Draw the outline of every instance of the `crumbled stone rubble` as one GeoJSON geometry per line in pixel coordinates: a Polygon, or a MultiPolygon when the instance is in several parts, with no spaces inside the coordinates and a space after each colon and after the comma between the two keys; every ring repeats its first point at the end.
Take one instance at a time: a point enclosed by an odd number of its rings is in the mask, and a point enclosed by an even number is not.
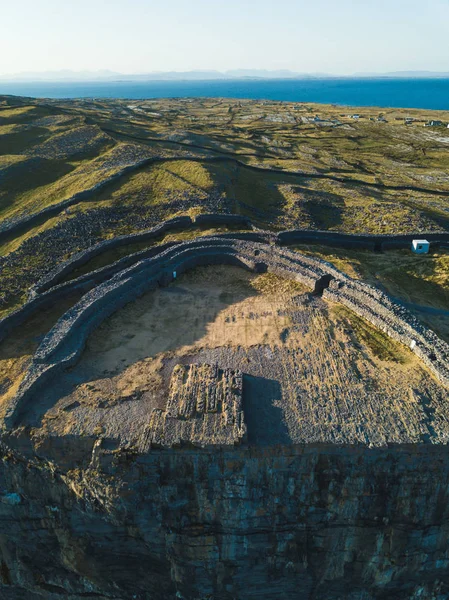
{"type": "Polygon", "coordinates": [[[158,408],[153,409],[148,428],[139,444],[139,451],[146,452],[153,446],[168,447],[184,445],[194,445],[233,446],[245,440],[246,428],[244,421],[242,398],[242,373],[238,370],[227,369],[221,370],[216,365],[202,364],[193,364],[189,365],[176,365],[172,374],[167,405],[165,411],[158,408]]]}

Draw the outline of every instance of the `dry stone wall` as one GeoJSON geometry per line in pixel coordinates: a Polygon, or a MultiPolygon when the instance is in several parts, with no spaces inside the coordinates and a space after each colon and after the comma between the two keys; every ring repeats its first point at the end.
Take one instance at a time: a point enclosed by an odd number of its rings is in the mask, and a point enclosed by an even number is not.
{"type": "MultiPolygon", "coordinates": [[[[203,219],[192,219],[188,216],[177,217],[163,222],[153,228],[134,234],[119,236],[113,239],[103,241],[81,252],[77,253],[51,271],[30,288],[28,301],[21,307],[0,320],[0,341],[30,317],[38,310],[47,308],[72,291],[79,290],[86,292],[96,285],[110,278],[119,271],[138,261],[155,255],[176,244],[178,242],[171,242],[133,253],[109,265],[95,270],[64,283],[64,280],[89,261],[105,252],[121,247],[142,242],[152,243],[168,232],[192,230],[207,226],[228,226],[245,228],[250,226],[245,218],[238,215],[206,214],[203,219]]],[[[272,235],[266,232],[257,232],[238,232],[231,234],[221,234],[241,239],[247,239],[255,241],[267,241],[272,235]]]]}
{"type": "MultiPolygon", "coordinates": [[[[93,258],[107,251],[135,243],[154,241],[166,233],[171,232],[191,230],[203,227],[239,227],[243,229],[256,229],[248,218],[240,215],[217,213],[197,215],[194,219],[188,216],[177,217],[163,222],[151,229],[138,233],[119,236],[110,240],[106,240],[88,248],[76,254],[53,270],[33,286],[30,291],[30,297],[49,289],[59,283],[62,279],[93,258]]],[[[302,243],[311,244],[315,243],[337,247],[352,248],[364,248],[372,250],[381,250],[391,248],[408,248],[417,236],[428,239],[433,247],[444,245],[449,245],[449,232],[433,233],[422,233],[398,235],[370,235],[346,234],[329,231],[303,230],[293,230],[280,232],[276,234],[268,231],[258,230],[253,237],[247,238],[257,241],[271,241],[281,246],[288,246],[302,243]]],[[[236,237],[236,233],[231,236],[236,237]]]]}
{"type": "Polygon", "coordinates": [[[279,232],[276,237],[276,241],[279,245],[286,246],[298,244],[317,244],[345,248],[356,248],[380,251],[389,249],[400,248],[410,248],[412,240],[417,238],[426,239],[431,243],[432,247],[446,246],[449,245],[449,232],[423,232],[406,234],[390,235],[350,234],[329,231],[311,230],[305,229],[303,230],[292,230],[279,232]]]}
{"type": "Polygon", "coordinates": [[[275,233],[256,229],[246,217],[230,214],[212,213],[197,216],[194,220],[188,216],[177,217],[163,222],[151,229],[134,234],[119,236],[111,240],[105,240],[78,253],[59,265],[30,288],[29,301],[23,306],[0,320],[0,341],[38,310],[48,307],[73,289],[85,292],[114,275],[119,271],[144,258],[150,257],[166,249],[168,245],[152,248],[131,254],[107,266],[71,280],[66,283],[61,283],[76,270],[104,252],[131,244],[143,242],[153,242],[168,232],[192,230],[202,227],[225,226],[253,229],[251,231],[219,234],[220,237],[275,244],[283,247],[298,244],[318,244],[348,248],[360,248],[372,250],[381,250],[391,248],[408,248],[415,237],[427,237],[433,247],[449,246],[449,233],[423,233],[400,235],[375,235],[343,234],[337,232],[306,230],[294,230],[275,233]]]}
{"type": "Polygon", "coordinates": [[[14,234],[16,236],[24,231],[45,221],[60,213],[64,210],[83,201],[87,200],[103,189],[116,181],[125,175],[157,160],[153,158],[144,158],[136,162],[121,169],[116,173],[106,178],[88,189],[84,190],[73,195],[69,198],[46,208],[31,215],[25,216],[15,220],[6,222],[0,227],[0,244],[14,234]]]}
{"type": "MultiPolygon", "coordinates": [[[[39,309],[44,308],[72,289],[80,288],[84,291],[110,277],[119,270],[144,257],[152,255],[155,249],[135,253],[102,269],[96,270],[84,276],[74,279],[64,287],[60,287],[63,280],[89,261],[105,252],[134,243],[152,242],[168,232],[192,230],[200,227],[227,226],[254,229],[248,218],[238,215],[217,213],[200,215],[193,219],[188,216],[183,216],[165,221],[153,228],[139,233],[119,236],[111,240],[105,240],[78,253],[56,267],[30,288],[29,302],[0,321],[0,341],[11,331],[39,309]],[[50,290],[53,294],[45,295],[50,290]],[[37,296],[41,296],[40,300],[36,300],[37,296]]],[[[261,230],[249,232],[222,234],[231,238],[274,243],[281,246],[286,246],[304,243],[311,244],[315,243],[338,247],[378,250],[390,248],[402,248],[409,247],[412,239],[418,236],[428,238],[433,247],[449,245],[449,233],[430,233],[384,236],[356,235],[325,231],[301,230],[284,231],[277,234],[261,230]]]]}
{"type": "Polygon", "coordinates": [[[241,371],[229,369],[220,370],[217,365],[201,364],[176,365],[173,370],[166,410],[153,409],[148,428],[139,445],[139,449],[143,454],[152,447],[171,447],[185,445],[204,446],[234,446],[244,441],[246,437],[246,426],[244,422],[242,397],[243,379],[241,371]]]}
{"type": "Polygon", "coordinates": [[[182,216],[165,221],[155,227],[145,231],[133,234],[118,236],[112,239],[101,242],[83,251],[76,254],[53,270],[33,286],[30,291],[30,298],[53,287],[62,281],[67,276],[90,260],[103,253],[117,248],[132,244],[143,242],[151,242],[156,240],[166,233],[175,231],[191,229],[193,225],[192,219],[187,216],[182,216]]]}
{"type": "Polygon", "coordinates": [[[438,337],[434,332],[426,327],[403,306],[393,301],[388,295],[377,289],[364,283],[351,280],[345,282],[333,280],[323,293],[323,297],[334,302],[340,302],[399,342],[409,347],[426,365],[437,377],[442,384],[449,387],[449,345],[438,337]]]}
{"type": "Polygon", "coordinates": [[[376,288],[350,278],[325,261],[310,257],[268,244],[227,237],[205,237],[175,245],[150,258],[146,258],[121,271],[85,294],[77,304],[64,314],[44,339],[35,354],[30,368],[6,414],[5,423],[11,428],[19,422],[22,411],[40,389],[58,373],[75,364],[82,352],[88,335],[105,319],[124,305],[158,286],[166,286],[178,275],[196,266],[216,264],[236,265],[255,272],[268,271],[300,282],[314,290],[323,291],[324,297],[332,301],[341,302],[398,341],[408,346],[421,358],[442,384],[449,387],[449,346],[426,328],[405,309],[376,288]]]}

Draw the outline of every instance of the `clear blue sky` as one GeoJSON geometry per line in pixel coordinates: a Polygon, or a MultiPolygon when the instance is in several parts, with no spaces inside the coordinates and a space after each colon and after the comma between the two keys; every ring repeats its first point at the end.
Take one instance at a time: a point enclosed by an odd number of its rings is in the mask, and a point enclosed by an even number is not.
{"type": "Polygon", "coordinates": [[[0,25],[0,74],[63,69],[82,70],[107,69],[127,73],[173,70],[256,68],[349,74],[359,71],[424,70],[449,71],[449,0],[378,0],[374,3],[351,0],[50,0],[12,0],[2,3],[0,25]]]}

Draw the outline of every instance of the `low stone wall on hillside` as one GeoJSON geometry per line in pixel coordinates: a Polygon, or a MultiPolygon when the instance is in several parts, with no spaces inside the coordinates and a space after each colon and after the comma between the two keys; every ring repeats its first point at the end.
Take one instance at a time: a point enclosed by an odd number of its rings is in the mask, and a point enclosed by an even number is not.
{"type": "MultiPolygon", "coordinates": [[[[0,342],[4,339],[16,328],[33,316],[38,310],[42,310],[52,306],[60,299],[74,292],[81,292],[85,293],[97,285],[107,280],[120,271],[143,259],[152,257],[168,249],[181,243],[173,241],[153,247],[128,255],[109,265],[94,270],[63,283],[58,283],[40,294],[34,290],[30,295],[30,299],[21,307],[0,320],[0,342]]],[[[225,239],[237,239],[265,243],[269,241],[271,237],[258,232],[240,232],[233,234],[229,233],[217,234],[218,237],[225,239]]],[[[67,275],[74,272],[72,267],[67,275]]],[[[59,281],[59,272],[57,277],[59,281]]]]}
{"type": "Polygon", "coordinates": [[[75,364],[80,357],[89,334],[109,316],[129,302],[156,287],[168,285],[177,276],[187,270],[198,266],[216,264],[236,265],[254,272],[269,272],[301,282],[310,288],[322,292],[325,298],[345,305],[395,339],[411,348],[425,363],[443,385],[449,387],[449,346],[423,325],[405,309],[376,288],[346,276],[327,262],[269,244],[227,237],[205,237],[171,246],[154,256],[145,258],[118,272],[113,277],[86,293],[78,303],[64,314],[44,339],[35,354],[30,368],[6,414],[5,423],[11,428],[19,423],[22,412],[40,389],[49,383],[56,374],[75,364]]]}
{"type": "Polygon", "coordinates": [[[29,215],[10,221],[6,221],[0,228],[0,243],[2,243],[14,235],[18,235],[23,232],[51,218],[74,205],[89,199],[102,190],[127,174],[143,167],[148,164],[157,161],[154,157],[142,159],[131,165],[125,167],[121,169],[116,173],[106,178],[102,181],[87,189],[75,194],[63,201],[51,205],[31,215],[29,215]]]}
{"type": "Polygon", "coordinates": [[[282,246],[289,246],[299,244],[317,244],[345,248],[357,248],[378,251],[397,248],[410,248],[413,239],[427,239],[433,248],[449,244],[449,232],[424,232],[405,234],[378,235],[364,234],[349,234],[332,231],[306,230],[290,230],[277,233],[276,243],[282,246]]]}
{"type": "Polygon", "coordinates": [[[167,220],[150,229],[136,233],[118,236],[112,239],[105,240],[74,255],[59,265],[40,280],[30,289],[30,298],[49,289],[62,281],[65,277],[97,256],[120,247],[139,243],[156,241],[167,233],[186,231],[209,227],[239,227],[243,229],[252,229],[252,224],[248,219],[239,215],[218,213],[220,214],[202,214],[193,219],[189,216],[182,216],[167,220]]]}
{"type": "MultiPolygon", "coordinates": [[[[30,297],[49,289],[59,283],[62,279],[93,258],[105,252],[120,247],[146,241],[151,242],[169,232],[196,230],[202,227],[236,227],[257,231],[257,236],[243,238],[258,240],[271,241],[280,246],[289,246],[299,244],[316,244],[346,248],[362,248],[372,250],[382,250],[392,248],[409,248],[413,239],[418,237],[428,239],[433,247],[438,247],[442,245],[449,245],[449,232],[390,235],[372,235],[346,234],[330,231],[304,230],[290,230],[277,233],[256,229],[249,219],[240,215],[216,213],[218,214],[202,214],[193,219],[188,216],[177,217],[163,222],[151,229],[141,232],[119,236],[110,240],[106,240],[79,252],[63,263],[59,265],[33,286],[30,291],[30,297]]],[[[238,234],[229,234],[236,238],[238,234]]]]}
{"type": "Polygon", "coordinates": [[[51,288],[59,283],[68,275],[69,275],[92,259],[108,251],[125,246],[138,243],[155,241],[168,232],[185,231],[193,228],[193,220],[188,216],[181,216],[163,222],[151,229],[132,234],[118,236],[112,239],[105,240],[80,252],[77,253],[51,271],[43,278],[36,283],[30,290],[30,298],[51,288]]]}

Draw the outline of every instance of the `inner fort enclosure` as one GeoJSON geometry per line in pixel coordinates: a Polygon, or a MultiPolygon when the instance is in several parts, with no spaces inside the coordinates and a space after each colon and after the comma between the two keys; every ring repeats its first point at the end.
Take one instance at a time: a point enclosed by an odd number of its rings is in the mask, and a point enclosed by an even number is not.
{"type": "MultiPolygon", "coordinates": [[[[214,265],[187,271],[166,287],[157,289],[128,304],[104,322],[90,337],[80,362],[27,404],[22,423],[42,427],[46,435],[94,436],[98,434],[147,451],[151,440],[158,446],[162,426],[154,416],[169,410],[172,373],[182,365],[200,364],[241,371],[243,378],[243,411],[250,443],[275,445],[319,442],[379,445],[416,442],[427,439],[445,441],[448,435],[445,415],[446,392],[420,364],[419,359],[409,350],[372,327],[365,336],[350,312],[314,294],[303,284],[271,274],[256,275],[237,267],[214,265]],[[433,409],[430,421],[427,407],[428,397],[433,409]]],[[[246,440],[226,436],[226,423],[219,419],[209,427],[181,435],[179,442],[196,445],[233,445],[246,440]]],[[[194,387],[190,392],[193,401],[197,394],[194,387]]]]}

